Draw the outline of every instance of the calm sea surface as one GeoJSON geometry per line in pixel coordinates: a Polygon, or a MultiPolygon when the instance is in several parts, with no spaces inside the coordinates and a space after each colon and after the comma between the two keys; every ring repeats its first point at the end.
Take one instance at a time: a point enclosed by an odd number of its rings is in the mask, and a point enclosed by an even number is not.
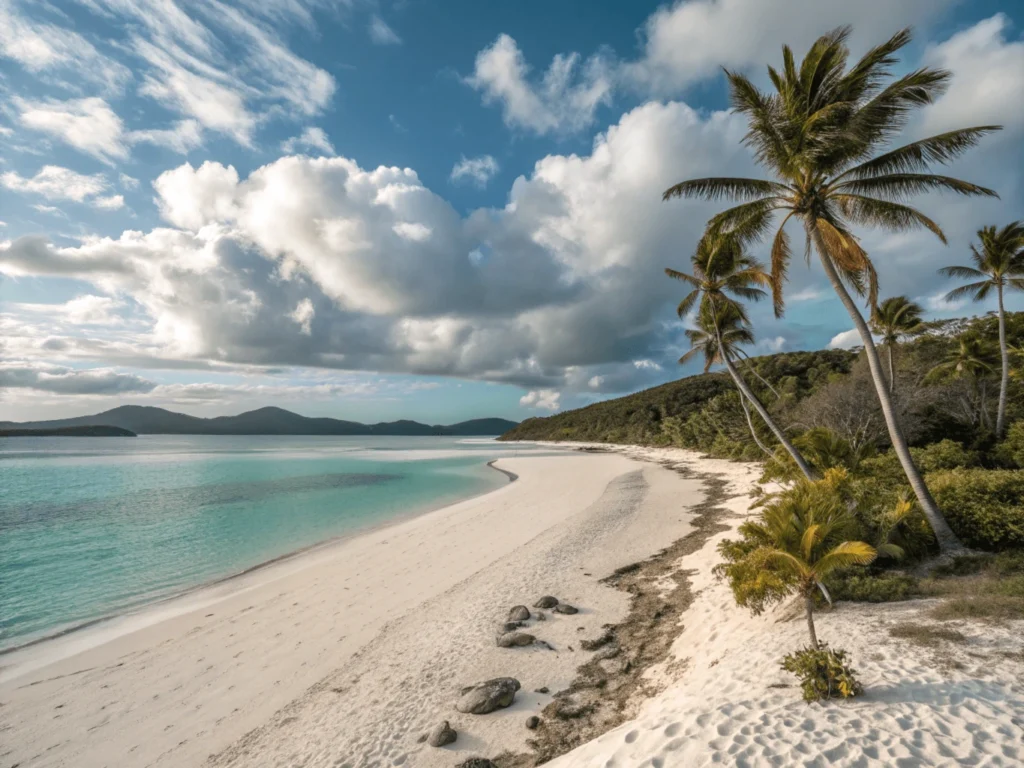
{"type": "Polygon", "coordinates": [[[0,649],[131,608],[243,570],[313,544],[486,492],[508,482],[504,475],[486,466],[486,461],[525,450],[492,442],[441,438],[169,436],[142,436],[135,438],[0,438],[0,649]]]}

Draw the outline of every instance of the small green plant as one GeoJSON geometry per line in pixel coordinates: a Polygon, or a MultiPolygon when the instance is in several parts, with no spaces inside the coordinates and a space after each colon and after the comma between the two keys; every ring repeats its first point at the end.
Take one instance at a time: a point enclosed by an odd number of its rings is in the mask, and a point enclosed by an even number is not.
{"type": "Polygon", "coordinates": [[[800,682],[804,700],[810,702],[839,698],[849,698],[863,694],[863,686],[856,678],[855,671],[848,664],[845,651],[831,648],[825,643],[820,643],[818,647],[810,646],[785,656],[782,662],[782,669],[797,676],[800,682]]]}

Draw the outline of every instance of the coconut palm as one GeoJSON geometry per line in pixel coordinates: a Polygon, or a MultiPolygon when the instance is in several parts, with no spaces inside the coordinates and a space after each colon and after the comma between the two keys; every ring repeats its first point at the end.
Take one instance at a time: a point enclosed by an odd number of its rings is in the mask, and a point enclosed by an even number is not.
{"type": "MultiPolygon", "coordinates": [[[[773,601],[794,590],[803,597],[808,629],[812,647],[819,648],[813,617],[816,592],[820,592],[831,603],[831,597],[822,582],[829,573],[854,565],[866,565],[876,558],[876,550],[864,541],[849,540],[856,530],[856,521],[840,494],[834,492],[828,474],[825,479],[814,483],[804,482],[777,497],[766,507],[758,520],[743,524],[741,531],[751,549],[733,572],[747,578],[752,577],[760,583],[749,586],[753,595],[771,593],[773,601]]],[[[740,585],[737,596],[746,595],[744,584],[740,585]]]]}
{"type": "Polygon", "coordinates": [[[861,338],[894,450],[945,554],[963,549],[938,509],[914,463],[897,419],[871,332],[853,296],[866,296],[869,308],[877,306],[878,283],[875,267],[851,229],[856,224],[900,232],[924,227],[946,242],[939,224],[905,202],[912,194],[946,190],[965,195],[996,196],[994,191],[959,179],[928,172],[930,165],[946,163],[959,156],[1000,126],[984,126],[955,130],[882,151],[904,127],[914,109],[931,103],[946,90],[951,74],[946,71],[923,67],[891,80],[898,52],[911,41],[910,30],[903,30],[847,68],[849,28],[839,28],[818,39],[798,66],[788,45],[783,47],[783,70],[767,69],[775,93],[763,93],[744,75],[727,71],[732,108],[749,119],[745,143],[753,149],[756,159],[775,179],[701,178],[682,182],[664,191],[664,200],[677,196],[716,200],[728,198],[743,202],[715,216],[709,224],[748,242],[770,234],[776,214],[784,214],[771,245],[771,276],[775,311],[780,317],[784,309],[783,290],[792,253],[785,226],[792,218],[803,224],[807,260],[814,249],[831,285],[849,314],[861,338]]]}
{"type": "Polygon", "coordinates": [[[991,342],[975,333],[965,333],[959,337],[957,345],[936,365],[929,371],[925,378],[925,382],[935,382],[957,380],[969,381],[974,390],[976,403],[975,408],[969,408],[965,399],[964,406],[969,411],[977,410],[977,422],[983,429],[988,429],[990,424],[987,402],[987,381],[994,374],[998,359],[996,350],[991,342]]]}
{"type": "Polygon", "coordinates": [[[921,306],[904,296],[897,296],[886,299],[880,303],[871,321],[872,330],[881,336],[887,352],[888,360],[890,392],[895,392],[894,348],[900,341],[921,331],[923,327],[921,316],[923,312],[921,306]]]}
{"type": "MultiPolygon", "coordinates": [[[[682,318],[700,301],[699,314],[706,312],[714,330],[719,349],[724,347],[721,330],[717,323],[719,312],[731,311],[742,324],[750,324],[744,305],[738,299],[757,301],[767,295],[760,286],[768,284],[768,278],[761,264],[745,255],[742,245],[736,238],[710,230],[700,240],[692,260],[693,275],[667,268],[666,274],[687,284],[692,289],[677,306],[677,314],[682,318]]],[[[785,447],[806,477],[813,480],[812,470],[743,379],[729,355],[721,355],[722,361],[740,392],[754,407],[780,443],[785,447]]]]}
{"type": "Polygon", "coordinates": [[[972,258],[974,266],[950,266],[939,270],[944,276],[972,280],[973,282],[950,291],[946,297],[949,301],[969,296],[975,301],[984,301],[995,288],[998,304],[999,343],[1001,356],[1001,376],[996,425],[996,436],[1000,438],[1004,435],[1007,392],[1010,373],[1004,309],[1004,293],[1006,289],[1024,290],[1024,224],[1018,220],[998,230],[995,226],[985,226],[977,232],[980,246],[971,245],[972,258]]]}
{"type": "MultiPolygon", "coordinates": [[[[696,328],[686,330],[685,333],[692,347],[679,359],[679,363],[684,364],[702,353],[705,361],[704,372],[708,372],[713,365],[724,363],[724,356],[735,357],[740,344],[752,344],[755,338],[749,326],[744,324],[732,304],[724,304],[718,311],[716,319],[710,316],[711,306],[703,307],[699,315],[696,328]]],[[[763,444],[754,426],[745,395],[740,390],[739,398],[751,435],[756,445],[769,456],[773,455],[772,451],[763,444]]]]}

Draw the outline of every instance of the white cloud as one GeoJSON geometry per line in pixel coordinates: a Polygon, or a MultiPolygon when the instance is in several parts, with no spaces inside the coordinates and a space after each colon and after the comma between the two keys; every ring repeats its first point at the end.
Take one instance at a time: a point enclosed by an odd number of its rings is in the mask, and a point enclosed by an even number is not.
{"type": "Polygon", "coordinates": [[[469,181],[479,188],[484,188],[492,177],[499,171],[499,166],[496,160],[490,155],[485,155],[469,159],[464,156],[454,166],[450,175],[451,181],[459,181],[465,179],[469,181]]]}
{"type": "Polygon", "coordinates": [[[114,395],[151,392],[156,384],[133,374],[122,373],[110,368],[96,368],[83,370],[28,361],[0,361],[0,387],[30,389],[65,395],[114,395]]]}
{"type": "Polygon", "coordinates": [[[133,177],[123,173],[119,173],[119,180],[123,188],[130,190],[137,190],[140,184],[139,180],[133,177]]]}
{"type": "Polygon", "coordinates": [[[298,152],[304,148],[316,150],[325,155],[334,155],[335,151],[333,146],[324,130],[318,127],[311,126],[304,129],[300,135],[286,140],[282,143],[282,150],[290,154],[298,152]]]}
{"type": "Polygon", "coordinates": [[[787,303],[811,302],[820,300],[827,295],[823,289],[813,286],[809,286],[789,294],[786,297],[787,303]]]}
{"type": "Polygon", "coordinates": [[[624,79],[643,90],[657,94],[672,94],[700,80],[719,76],[722,67],[742,70],[755,66],[761,72],[766,62],[779,60],[781,46],[784,41],[799,55],[820,35],[834,27],[851,23],[854,31],[853,47],[862,50],[906,25],[922,26],[952,5],[954,0],[860,0],[854,3],[811,0],[678,0],[672,4],[662,6],[647,19],[642,30],[643,53],[637,60],[624,65],[621,72],[624,79]]]}
{"type": "Polygon", "coordinates": [[[561,407],[559,402],[561,393],[555,390],[547,389],[540,390],[532,390],[520,398],[519,404],[524,407],[554,411],[558,410],[561,407]]]}
{"type": "Polygon", "coordinates": [[[828,349],[850,349],[856,347],[863,346],[863,342],[857,330],[851,329],[835,335],[828,343],[828,349]]]}
{"type": "Polygon", "coordinates": [[[1024,111],[1020,108],[1024,100],[1024,40],[1006,41],[1006,35],[1013,24],[1005,14],[1000,13],[960,32],[943,42],[930,46],[925,55],[926,63],[951,70],[953,77],[949,92],[935,104],[925,110],[920,131],[932,134],[971,125],[1002,124],[1011,138],[1024,130],[1024,111]]]}
{"type": "Polygon", "coordinates": [[[476,58],[474,72],[465,82],[483,93],[484,104],[497,103],[502,105],[505,123],[512,127],[523,128],[539,134],[576,132],[593,124],[597,107],[610,102],[612,82],[608,63],[600,56],[593,56],[580,65],[580,54],[556,55],[539,82],[530,82],[528,66],[514,39],[502,33],[491,46],[480,51],[476,58]]]}
{"type": "Polygon", "coordinates": [[[969,303],[967,299],[949,300],[946,297],[948,290],[944,290],[937,293],[920,299],[928,310],[941,313],[952,312],[960,310],[969,303]]]}
{"type": "Polygon", "coordinates": [[[76,32],[48,23],[31,19],[20,13],[13,3],[3,0],[0,4],[0,56],[14,60],[31,73],[53,80],[65,87],[77,88],[84,84],[98,86],[108,92],[119,92],[130,79],[131,74],[127,67],[99,53],[93,45],[76,32]]]}
{"type": "Polygon", "coordinates": [[[147,143],[171,150],[180,154],[187,154],[192,150],[202,145],[202,130],[199,122],[193,119],[177,121],[170,129],[157,129],[135,130],[126,135],[126,140],[132,144],[141,143],[147,143]]]}
{"type": "Polygon", "coordinates": [[[15,98],[14,103],[18,110],[20,123],[31,129],[45,133],[67,144],[108,164],[128,158],[128,149],[124,141],[122,120],[103,99],[96,97],[81,98],[83,99],[31,101],[15,98]]]}
{"type": "Polygon", "coordinates": [[[289,316],[291,319],[300,325],[301,332],[307,336],[311,335],[311,324],[315,314],[315,309],[310,298],[303,298],[289,316]]]}
{"type": "Polygon", "coordinates": [[[392,45],[401,44],[402,40],[386,22],[379,16],[375,14],[370,18],[369,31],[371,41],[378,45],[392,45]]]}
{"type": "Polygon", "coordinates": [[[588,384],[589,387],[596,389],[601,387],[605,379],[605,377],[597,375],[599,376],[594,376],[589,379],[588,384]]]}
{"type": "Polygon", "coordinates": [[[43,167],[34,177],[24,177],[13,171],[0,174],[0,185],[17,192],[37,194],[51,200],[70,200],[81,203],[86,203],[100,209],[114,210],[122,207],[124,203],[123,197],[119,195],[109,196],[100,196],[110,187],[103,174],[83,175],[64,167],[48,165],[43,167]]]}

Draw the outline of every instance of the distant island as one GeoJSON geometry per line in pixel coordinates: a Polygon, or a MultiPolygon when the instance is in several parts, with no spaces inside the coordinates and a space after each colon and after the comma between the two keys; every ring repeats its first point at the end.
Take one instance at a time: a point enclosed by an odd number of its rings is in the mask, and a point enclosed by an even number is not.
{"type": "Polygon", "coordinates": [[[205,418],[191,416],[156,407],[126,405],[94,415],[39,422],[0,422],[0,435],[14,436],[13,432],[40,435],[44,430],[49,434],[66,434],[65,430],[95,429],[118,430],[117,434],[273,435],[398,436],[498,436],[517,426],[517,422],[498,418],[476,419],[449,425],[429,425],[409,420],[368,424],[323,417],[310,418],[276,407],[266,407],[232,416],[205,418]]]}
{"type": "Polygon", "coordinates": [[[137,437],[136,433],[130,430],[116,426],[98,425],[87,425],[38,429],[34,428],[0,428],[0,437],[48,437],[57,436],[80,437],[137,437]]]}

